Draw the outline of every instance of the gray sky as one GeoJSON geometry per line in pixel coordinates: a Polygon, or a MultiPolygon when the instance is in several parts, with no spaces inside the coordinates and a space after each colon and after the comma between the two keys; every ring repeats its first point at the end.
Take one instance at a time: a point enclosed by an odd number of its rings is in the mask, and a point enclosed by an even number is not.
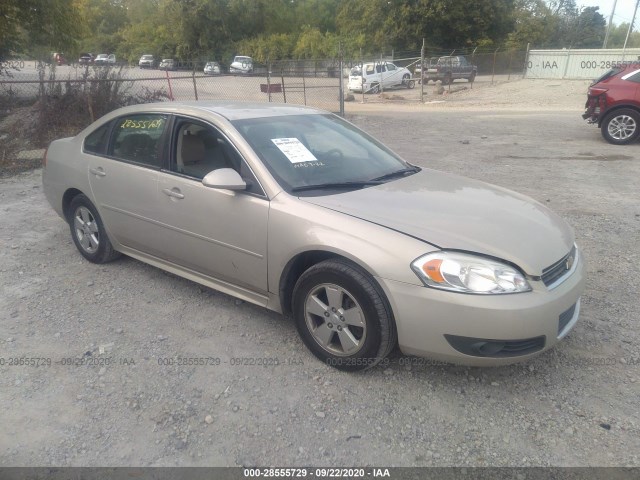
{"type": "MultiPolygon", "coordinates": [[[[617,0],[616,10],[613,20],[614,24],[628,23],[631,22],[636,3],[636,0],[617,0]]],[[[600,7],[599,11],[608,21],[614,4],[614,0],[576,0],[576,4],[579,6],[598,6],[600,7]]],[[[636,18],[634,31],[638,31],[640,26],[640,7],[636,18]]]]}

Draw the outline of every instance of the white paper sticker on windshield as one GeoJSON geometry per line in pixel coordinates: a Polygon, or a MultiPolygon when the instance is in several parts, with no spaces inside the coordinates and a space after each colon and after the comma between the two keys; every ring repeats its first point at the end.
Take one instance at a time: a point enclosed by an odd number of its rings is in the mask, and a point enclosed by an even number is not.
{"type": "Polygon", "coordinates": [[[317,158],[297,138],[277,138],[271,140],[293,164],[312,161],[317,161],[317,158]]]}

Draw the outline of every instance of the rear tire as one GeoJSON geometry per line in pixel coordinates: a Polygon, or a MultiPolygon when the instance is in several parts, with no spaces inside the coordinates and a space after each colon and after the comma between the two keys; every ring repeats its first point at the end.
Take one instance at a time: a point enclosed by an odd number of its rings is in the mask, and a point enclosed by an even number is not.
{"type": "Polygon", "coordinates": [[[69,215],[68,222],[70,226],[71,235],[75,245],[84,258],[93,263],[101,264],[109,262],[116,259],[121,255],[119,251],[114,250],[107,234],[100,216],[92,202],[84,194],[79,194],[73,198],[68,209],[69,215]]]}
{"type": "Polygon", "coordinates": [[[315,356],[327,364],[343,371],[355,371],[367,369],[377,364],[387,356],[396,344],[397,338],[396,328],[390,308],[382,291],[368,273],[348,261],[337,259],[324,261],[311,267],[300,276],[294,288],[292,305],[295,325],[304,343],[315,356]]]}
{"type": "Polygon", "coordinates": [[[619,109],[607,115],[601,125],[601,131],[604,138],[610,143],[617,145],[624,145],[634,142],[638,137],[640,133],[640,115],[637,111],[630,109],[619,109]]]}
{"type": "Polygon", "coordinates": [[[380,87],[378,83],[373,83],[370,88],[369,91],[371,94],[378,94],[380,91],[380,87]]]}

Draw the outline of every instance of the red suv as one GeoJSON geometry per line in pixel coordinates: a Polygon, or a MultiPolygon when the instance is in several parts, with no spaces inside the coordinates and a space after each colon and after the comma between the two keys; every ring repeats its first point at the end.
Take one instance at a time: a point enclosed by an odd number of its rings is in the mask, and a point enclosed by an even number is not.
{"type": "Polygon", "coordinates": [[[589,87],[588,98],[583,116],[590,123],[596,123],[601,129],[603,137],[612,144],[622,145],[630,143],[636,140],[640,134],[640,62],[617,65],[599,78],[589,87]]]}

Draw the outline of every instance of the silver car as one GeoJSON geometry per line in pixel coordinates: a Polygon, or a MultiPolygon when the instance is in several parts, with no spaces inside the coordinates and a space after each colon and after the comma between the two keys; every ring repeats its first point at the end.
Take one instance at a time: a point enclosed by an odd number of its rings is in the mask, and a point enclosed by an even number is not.
{"type": "Polygon", "coordinates": [[[578,318],[584,282],[584,263],[570,227],[558,216],[534,200],[496,186],[412,165],[348,122],[328,112],[290,105],[195,102],[129,106],[104,116],[75,137],[53,141],[46,154],[43,181],[46,198],[68,225],[79,252],[90,262],[104,263],[124,254],[231,295],[292,317],[304,343],[320,359],[341,370],[359,370],[377,364],[398,344],[401,352],[469,365],[496,365],[526,359],[553,346],[573,328],[578,318]]]}

